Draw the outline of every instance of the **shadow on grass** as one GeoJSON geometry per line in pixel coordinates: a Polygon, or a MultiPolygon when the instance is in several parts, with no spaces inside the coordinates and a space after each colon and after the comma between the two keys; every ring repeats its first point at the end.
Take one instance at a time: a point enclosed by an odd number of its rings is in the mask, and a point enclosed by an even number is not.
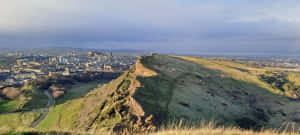
{"type": "MultiPolygon", "coordinates": [[[[221,76],[225,73],[219,70],[210,69],[198,64],[177,58],[171,58],[179,60],[178,63],[170,63],[176,66],[180,61],[187,62],[194,67],[187,71],[182,72],[175,78],[170,76],[170,74],[166,74],[163,68],[161,67],[167,65],[162,63],[162,59],[170,58],[169,56],[158,55],[164,58],[160,59],[153,56],[144,57],[141,62],[148,68],[158,73],[158,76],[146,77],[137,77],[137,79],[144,85],[137,90],[134,96],[136,100],[140,103],[147,115],[148,114],[154,114],[155,123],[159,126],[164,123],[166,123],[172,119],[191,121],[211,120],[216,117],[220,117],[224,119],[222,123],[216,123],[219,125],[233,125],[241,128],[259,130],[264,127],[271,127],[270,118],[274,116],[274,112],[270,112],[271,106],[265,107],[268,104],[276,104],[282,100],[288,99],[287,97],[281,96],[273,93],[266,89],[261,87],[256,84],[234,79],[230,77],[221,76]],[[237,116],[231,117],[222,115],[226,112],[213,112],[213,114],[208,117],[203,117],[200,119],[191,119],[194,117],[186,116],[179,116],[174,112],[170,112],[169,108],[168,108],[173,96],[174,91],[183,81],[190,79],[199,79],[199,75],[193,73],[199,71],[202,73],[209,73],[211,77],[201,76],[202,80],[201,79],[202,84],[198,83],[199,87],[205,87],[208,91],[211,97],[218,97],[227,100],[227,102],[231,103],[243,109],[247,109],[247,113],[242,113],[237,116]],[[154,65],[159,65],[155,69],[154,65]]],[[[197,102],[197,99],[188,99],[191,101],[185,101],[184,107],[195,110],[195,108],[190,108],[189,102],[197,102]]],[[[227,107],[228,109],[232,109],[231,107],[216,100],[216,104],[220,104],[227,107]]],[[[207,111],[207,113],[212,113],[207,110],[201,110],[197,108],[201,111],[207,111]]],[[[284,114],[279,117],[286,117],[284,114]]],[[[177,103],[182,106],[182,102],[177,103]]],[[[213,110],[213,106],[211,106],[210,110],[213,110]]],[[[190,90],[185,89],[186,93],[190,90]]]]}

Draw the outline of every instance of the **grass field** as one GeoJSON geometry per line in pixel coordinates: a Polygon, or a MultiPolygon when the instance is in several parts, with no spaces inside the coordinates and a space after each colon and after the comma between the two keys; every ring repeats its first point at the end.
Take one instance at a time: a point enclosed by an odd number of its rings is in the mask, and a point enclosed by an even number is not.
{"type": "MultiPolygon", "coordinates": [[[[41,122],[38,128],[43,129],[43,128],[48,129],[53,129],[63,127],[74,127],[74,122],[76,118],[76,115],[80,108],[82,104],[82,97],[87,93],[99,85],[108,82],[104,80],[100,82],[96,81],[87,83],[78,83],[74,85],[66,87],[69,88],[63,98],[57,99],[55,107],[51,108],[49,114],[45,119],[45,120],[41,122]]],[[[47,106],[48,101],[48,97],[41,92],[43,91],[39,91],[30,87],[23,87],[24,93],[26,97],[26,101],[21,102],[24,104],[20,107],[19,106],[20,102],[17,99],[8,101],[4,100],[1,100],[0,108],[0,112],[12,112],[17,110],[28,111],[35,109],[43,108],[47,106]]],[[[33,119],[36,119],[41,114],[37,113],[12,113],[14,114],[0,115],[0,127],[5,129],[20,128],[20,129],[29,127],[33,119]]]]}
{"type": "Polygon", "coordinates": [[[18,107],[19,101],[17,100],[9,100],[11,101],[6,100],[2,100],[1,102],[0,100],[0,113],[11,112],[18,110],[20,108],[18,107]]]}
{"type": "Polygon", "coordinates": [[[63,98],[59,98],[56,102],[56,104],[60,104],[65,102],[69,100],[80,98],[82,97],[87,93],[98,86],[99,85],[103,84],[101,83],[105,83],[108,82],[104,80],[102,81],[95,81],[87,83],[77,83],[74,85],[68,86],[70,87],[66,87],[67,91],[65,95],[64,94],[63,98]]]}
{"type": "Polygon", "coordinates": [[[30,128],[31,125],[41,114],[37,112],[28,112],[24,113],[17,113],[2,115],[0,115],[0,134],[1,134],[8,131],[21,129],[22,130],[28,128],[30,128]]]}
{"type": "Polygon", "coordinates": [[[4,100],[0,100],[0,113],[12,112],[19,111],[28,111],[34,109],[44,108],[47,104],[48,100],[48,96],[44,95],[42,91],[35,89],[31,87],[25,87],[23,88],[22,89],[22,94],[20,94],[17,98],[8,100],[9,99],[4,100]]]}
{"type": "Polygon", "coordinates": [[[56,101],[56,105],[50,109],[50,111],[48,115],[38,126],[39,129],[51,129],[62,128],[71,129],[75,127],[76,127],[75,122],[78,118],[77,114],[80,109],[81,109],[83,101],[82,97],[87,93],[98,86],[99,85],[106,83],[108,81],[104,81],[98,82],[100,81],[94,81],[96,82],[83,83],[79,83],[74,85],[67,90],[68,91],[64,96],[63,98],[59,99],[56,101]]]}
{"type": "Polygon", "coordinates": [[[48,102],[48,98],[42,91],[36,90],[35,91],[34,89],[29,92],[28,92],[26,96],[27,96],[27,101],[23,107],[22,110],[28,111],[29,110],[44,108],[46,107],[48,102]]]}
{"type": "MultiPolygon", "coordinates": [[[[300,114],[298,110],[300,109],[300,102],[290,97],[284,92],[266,81],[261,80],[260,75],[268,71],[277,71],[274,69],[269,69],[249,67],[244,64],[229,61],[180,56],[155,55],[151,56],[145,56],[138,60],[137,64],[118,78],[98,88],[96,82],[85,84],[77,84],[67,89],[64,98],[58,99],[55,106],[51,108],[49,114],[38,126],[36,130],[45,132],[52,131],[66,131],[83,132],[87,131],[92,134],[104,131],[118,131],[122,129],[127,129],[143,131],[151,129],[159,129],[159,132],[148,133],[151,134],[184,134],[233,135],[246,134],[250,135],[259,134],[263,135],[278,134],[274,129],[282,130],[291,123],[297,130],[300,126],[300,114]],[[218,126],[214,128],[208,124],[200,127],[188,128],[177,127],[160,129],[160,127],[173,120],[179,120],[190,125],[196,125],[204,121],[209,121],[214,120],[218,126]],[[259,132],[261,128],[269,129],[259,132]],[[243,130],[238,128],[249,129],[253,130],[243,130]]],[[[289,72],[286,79],[298,85],[298,75],[289,72]]],[[[284,134],[297,134],[294,132],[285,132],[284,134]]]]}
{"type": "MultiPolygon", "coordinates": [[[[115,125],[132,126],[138,122],[141,126],[146,125],[150,128],[152,123],[157,123],[162,124],[173,119],[177,119],[194,122],[216,120],[218,125],[229,126],[239,126],[243,128],[247,128],[260,129],[261,127],[270,128],[278,128],[289,122],[296,122],[296,126],[299,126],[297,120],[300,116],[297,112],[300,103],[289,99],[286,95],[265,82],[261,81],[258,77],[259,74],[264,73],[266,69],[257,69],[238,63],[189,57],[175,57],[163,55],[157,55],[142,58],[137,64],[136,67],[130,70],[117,79],[100,88],[96,89],[85,96],[82,107],[69,104],[70,110],[64,107],[57,108],[62,112],[61,119],[69,113],[76,119],[64,120],[74,124],[66,126],[69,128],[73,126],[85,130],[95,130],[112,129],[115,125]],[[154,115],[157,121],[154,120],[146,121],[150,115],[154,115]],[[60,108],[64,108],[66,113],[60,108]],[[77,109],[81,110],[78,113],[77,109]]],[[[53,125],[62,125],[60,121],[53,125]]],[[[60,118],[52,119],[54,121],[59,121],[60,118]]]]}
{"type": "Polygon", "coordinates": [[[275,104],[276,101],[281,102],[288,102],[288,99],[281,95],[280,91],[275,90],[257,78],[256,74],[263,72],[259,69],[254,69],[238,63],[195,58],[193,57],[173,57],[161,55],[144,58],[142,62],[146,67],[153,70],[159,74],[158,76],[137,78],[144,86],[137,91],[134,98],[142,105],[145,112],[152,114],[160,115],[162,118],[173,119],[173,118],[197,121],[204,120],[208,121],[212,119],[217,120],[219,124],[226,125],[239,125],[249,129],[249,126],[278,126],[286,119],[276,114],[268,114],[268,112],[273,112],[277,113],[280,109],[280,105],[275,104]],[[246,124],[245,121],[252,121],[253,125],[246,124]],[[270,119],[275,116],[274,121],[270,119]]]}
{"type": "Polygon", "coordinates": [[[82,104],[81,105],[82,101],[80,99],[76,99],[69,102],[67,102],[63,104],[56,105],[50,109],[50,111],[47,117],[38,125],[38,129],[42,129],[40,130],[47,129],[54,129],[58,128],[59,130],[60,128],[67,129],[71,129],[76,126],[74,126],[77,117],[76,113],[77,114],[82,104]]]}

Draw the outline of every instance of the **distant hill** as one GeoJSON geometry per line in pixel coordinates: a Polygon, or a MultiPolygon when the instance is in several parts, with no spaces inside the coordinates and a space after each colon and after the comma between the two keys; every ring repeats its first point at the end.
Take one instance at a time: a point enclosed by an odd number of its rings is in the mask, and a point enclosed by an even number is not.
{"type": "Polygon", "coordinates": [[[82,98],[70,101],[56,106],[50,110],[50,114],[42,121],[38,127],[40,129],[58,129],[62,128],[71,130],[100,131],[112,130],[116,131],[127,129],[143,131],[151,129],[155,129],[161,125],[171,121],[177,121],[181,120],[186,123],[191,123],[196,124],[202,121],[216,121],[217,125],[238,126],[244,128],[258,129],[263,128],[278,128],[290,122],[295,122],[295,126],[299,128],[300,116],[298,110],[300,107],[300,101],[295,97],[290,96],[280,89],[271,85],[259,77],[267,71],[272,71],[272,69],[258,69],[234,62],[208,59],[203,59],[192,57],[183,57],[153,54],[152,56],[143,56],[137,61],[136,65],[117,79],[111,82],[93,90],[82,98]]]}

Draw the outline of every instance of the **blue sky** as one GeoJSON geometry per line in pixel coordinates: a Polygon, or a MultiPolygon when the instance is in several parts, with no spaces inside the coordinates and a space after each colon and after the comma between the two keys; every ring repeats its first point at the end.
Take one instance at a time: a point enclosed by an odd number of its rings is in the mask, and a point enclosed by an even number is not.
{"type": "Polygon", "coordinates": [[[1,0],[0,5],[0,47],[8,47],[12,48],[62,46],[71,47],[82,47],[111,49],[131,49],[152,50],[162,52],[188,53],[209,52],[252,52],[263,53],[267,52],[274,53],[300,53],[300,1],[294,0],[213,0],[208,1],[196,0],[150,0],[146,1],[140,0],[60,0],[28,0],[24,1],[16,0],[1,0]]]}

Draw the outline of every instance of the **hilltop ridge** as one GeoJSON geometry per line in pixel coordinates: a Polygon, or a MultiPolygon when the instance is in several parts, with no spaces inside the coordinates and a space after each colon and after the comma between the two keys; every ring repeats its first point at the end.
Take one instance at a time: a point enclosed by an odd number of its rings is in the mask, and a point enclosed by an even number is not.
{"type": "Polygon", "coordinates": [[[230,126],[236,126],[248,129],[273,128],[279,128],[284,124],[290,122],[295,122],[295,126],[299,126],[298,120],[300,116],[297,111],[299,108],[300,103],[287,95],[279,89],[272,86],[258,77],[265,72],[265,69],[259,69],[247,66],[243,64],[234,62],[181,56],[173,56],[167,55],[153,54],[150,56],[142,56],[137,60],[136,65],[116,79],[91,91],[82,98],[71,100],[63,104],[58,105],[50,109],[50,114],[38,125],[38,129],[61,129],[88,131],[115,131],[130,130],[139,131],[154,130],[169,122],[176,121],[182,121],[187,124],[198,124],[202,121],[215,121],[217,125],[230,126]]]}

